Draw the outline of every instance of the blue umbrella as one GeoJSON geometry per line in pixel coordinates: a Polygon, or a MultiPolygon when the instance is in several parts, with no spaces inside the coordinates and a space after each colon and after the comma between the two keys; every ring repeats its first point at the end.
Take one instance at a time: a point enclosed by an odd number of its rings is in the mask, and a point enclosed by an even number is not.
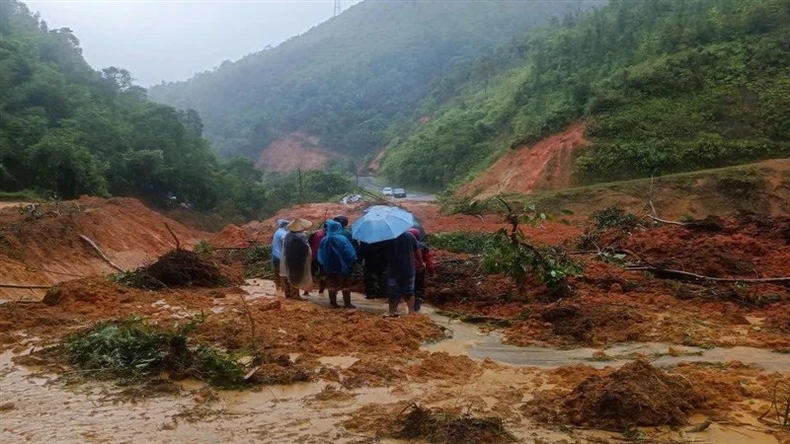
{"type": "Polygon", "coordinates": [[[396,238],[414,225],[415,219],[411,213],[397,207],[380,205],[369,207],[363,214],[363,215],[352,224],[352,232],[353,238],[359,241],[367,243],[372,243],[384,241],[396,238]]]}

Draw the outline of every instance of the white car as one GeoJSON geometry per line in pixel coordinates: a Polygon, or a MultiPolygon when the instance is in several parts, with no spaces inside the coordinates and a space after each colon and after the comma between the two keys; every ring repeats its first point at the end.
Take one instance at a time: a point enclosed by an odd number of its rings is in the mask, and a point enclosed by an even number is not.
{"type": "Polygon", "coordinates": [[[385,187],[384,189],[383,187],[382,194],[384,196],[393,196],[394,193],[392,188],[390,187],[385,187]]]}

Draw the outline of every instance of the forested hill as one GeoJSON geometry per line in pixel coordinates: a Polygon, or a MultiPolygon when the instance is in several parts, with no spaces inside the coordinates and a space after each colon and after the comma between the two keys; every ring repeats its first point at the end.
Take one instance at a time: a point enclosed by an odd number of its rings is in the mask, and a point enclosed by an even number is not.
{"type": "Polygon", "coordinates": [[[234,63],[226,62],[213,71],[198,74],[188,81],[158,85],[150,89],[151,99],[180,108],[198,110],[205,124],[205,133],[219,153],[227,157],[240,154],[253,158],[274,140],[296,130],[319,137],[322,147],[360,157],[382,147],[388,139],[388,129],[396,119],[412,115],[414,108],[435,81],[456,68],[476,59],[486,50],[506,43],[533,25],[544,23],[552,16],[559,16],[588,7],[592,2],[584,0],[528,1],[442,1],[420,0],[389,1],[367,0],[350,8],[338,16],[274,48],[250,55],[234,63]]]}
{"type": "MultiPolygon", "coordinates": [[[[0,5],[0,195],[23,192],[64,199],[76,198],[81,194],[135,196],[144,198],[149,202],[166,201],[165,196],[173,192],[181,202],[188,202],[198,209],[219,210],[225,215],[248,218],[268,214],[297,200],[291,183],[261,186],[261,173],[255,170],[251,162],[238,159],[223,165],[217,161],[207,142],[201,137],[202,123],[196,112],[179,110],[147,100],[145,90],[133,84],[129,73],[118,67],[95,71],[84,61],[78,40],[69,29],[49,29],[46,23],[30,13],[25,5],[15,0],[1,0],[0,5]]],[[[347,191],[343,186],[343,178],[313,174],[304,179],[304,200],[330,196],[347,191]]]]}
{"type": "Polygon", "coordinates": [[[530,32],[476,65],[496,74],[484,83],[474,79],[454,84],[452,88],[434,89],[423,104],[426,116],[389,144],[382,171],[394,181],[439,187],[463,182],[512,148],[522,148],[583,118],[588,124],[586,135],[593,145],[575,160],[574,181],[579,184],[730,165],[773,157],[790,157],[790,0],[658,0],[642,1],[612,0],[607,6],[558,22],[547,32],[530,32]]]}

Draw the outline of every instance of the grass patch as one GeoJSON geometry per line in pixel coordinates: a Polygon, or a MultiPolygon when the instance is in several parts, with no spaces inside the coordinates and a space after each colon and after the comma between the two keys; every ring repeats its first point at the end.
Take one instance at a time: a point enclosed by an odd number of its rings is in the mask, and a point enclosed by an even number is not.
{"type": "Polygon", "coordinates": [[[12,192],[0,191],[0,201],[13,202],[27,202],[38,203],[46,201],[44,197],[34,191],[30,190],[23,190],[12,192]]]}
{"type": "Polygon", "coordinates": [[[432,248],[448,251],[453,253],[470,254],[482,254],[488,246],[490,246],[494,239],[493,233],[469,232],[447,232],[449,233],[428,234],[426,241],[432,248]]]}

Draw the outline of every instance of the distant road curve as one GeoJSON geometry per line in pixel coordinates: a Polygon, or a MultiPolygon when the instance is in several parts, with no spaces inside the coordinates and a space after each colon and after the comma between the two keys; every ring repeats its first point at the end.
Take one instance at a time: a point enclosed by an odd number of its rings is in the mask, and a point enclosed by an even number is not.
{"type": "MultiPolygon", "coordinates": [[[[392,200],[397,201],[403,200],[410,201],[423,201],[428,202],[437,200],[435,194],[429,194],[410,191],[407,187],[403,187],[406,191],[407,197],[402,199],[391,198],[392,200]]],[[[359,176],[359,186],[363,187],[366,190],[377,195],[381,195],[382,187],[375,184],[375,176],[359,176]]],[[[394,188],[400,187],[396,185],[385,185],[394,188]]]]}

